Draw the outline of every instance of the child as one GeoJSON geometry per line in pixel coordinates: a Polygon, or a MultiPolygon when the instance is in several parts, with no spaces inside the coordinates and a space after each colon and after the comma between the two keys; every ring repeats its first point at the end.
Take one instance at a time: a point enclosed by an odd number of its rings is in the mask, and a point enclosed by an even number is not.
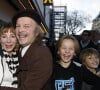
{"type": "Polygon", "coordinates": [[[100,58],[99,53],[96,49],[92,48],[86,48],[88,49],[84,49],[81,53],[80,56],[80,60],[82,60],[82,68],[81,66],[82,70],[81,69],[82,73],[83,81],[84,81],[82,86],[82,90],[99,90],[100,89],[98,84],[100,81],[100,70],[98,73],[98,67],[100,62],[100,58]],[[95,88],[99,87],[98,88],[98,89],[95,88]]]}
{"type": "Polygon", "coordinates": [[[80,59],[82,60],[82,64],[86,66],[85,67],[93,73],[97,75],[98,75],[98,74],[97,70],[100,62],[100,58],[99,53],[96,49],[92,48],[88,48],[88,49],[83,50],[80,55],[80,59]]]}
{"type": "Polygon", "coordinates": [[[59,58],[58,63],[57,61],[54,67],[53,78],[54,83],[53,81],[53,86],[54,86],[52,90],[80,90],[81,86],[81,77],[79,71],[80,73],[80,67],[79,67],[73,63],[73,59],[75,55],[76,56],[79,51],[79,45],[77,40],[72,36],[62,36],[64,37],[60,38],[59,42],[58,40],[57,52],[59,56],[59,58]]]}

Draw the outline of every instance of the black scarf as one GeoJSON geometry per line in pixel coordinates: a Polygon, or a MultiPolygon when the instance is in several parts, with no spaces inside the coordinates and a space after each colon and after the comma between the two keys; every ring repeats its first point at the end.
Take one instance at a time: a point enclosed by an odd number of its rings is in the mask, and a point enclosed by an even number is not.
{"type": "Polygon", "coordinates": [[[18,83],[16,79],[16,71],[19,65],[18,58],[18,57],[17,53],[13,51],[11,56],[8,54],[9,53],[4,50],[1,51],[3,51],[2,60],[5,60],[11,73],[13,74],[13,76],[15,79],[12,84],[17,84],[18,83]]]}
{"type": "Polygon", "coordinates": [[[19,64],[18,61],[18,57],[16,52],[12,52],[12,56],[10,56],[7,52],[3,50],[3,54],[4,54],[2,58],[4,59],[2,60],[6,60],[7,65],[8,64],[9,69],[13,75],[14,74],[16,73],[16,70],[19,64]]]}

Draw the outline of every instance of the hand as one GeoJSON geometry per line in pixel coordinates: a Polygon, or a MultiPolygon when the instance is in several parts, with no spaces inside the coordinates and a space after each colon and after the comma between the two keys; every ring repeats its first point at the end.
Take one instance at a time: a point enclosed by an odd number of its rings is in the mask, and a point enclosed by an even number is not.
{"type": "Polygon", "coordinates": [[[100,77],[100,72],[100,71],[99,71],[95,74],[100,77]]]}

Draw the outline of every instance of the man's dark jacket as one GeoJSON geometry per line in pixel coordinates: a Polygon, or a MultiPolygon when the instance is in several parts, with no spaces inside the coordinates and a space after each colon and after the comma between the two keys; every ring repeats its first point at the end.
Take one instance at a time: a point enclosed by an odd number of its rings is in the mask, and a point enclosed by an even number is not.
{"type": "Polygon", "coordinates": [[[40,43],[33,43],[28,49],[23,58],[20,57],[19,60],[19,66],[17,71],[18,79],[18,86],[20,87],[16,88],[2,87],[0,87],[0,90],[48,90],[50,89],[46,89],[48,88],[44,86],[49,86],[45,84],[48,82],[50,75],[51,77],[52,71],[52,58],[51,54],[49,50],[46,46],[44,46],[40,43]]]}

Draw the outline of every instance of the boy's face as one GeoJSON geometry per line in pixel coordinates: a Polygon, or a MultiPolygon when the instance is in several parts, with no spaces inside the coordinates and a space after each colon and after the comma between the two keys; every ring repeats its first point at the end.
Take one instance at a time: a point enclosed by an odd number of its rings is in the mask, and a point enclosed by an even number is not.
{"type": "Polygon", "coordinates": [[[71,60],[75,54],[75,49],[74,42],[70,39],[64,39],[58,51],[59,56],[60,54],[61,62],[67,63],[71,62],[71,60]]]}
{"type": "Polygon", "coordinates": [[[87,56],[85,61],[84,64],[85,64],[87,68],[92,69],[96,69],[99,65],[99,57],[98,56],[93,54],[94,55],[91,55],[87,56]]]}

